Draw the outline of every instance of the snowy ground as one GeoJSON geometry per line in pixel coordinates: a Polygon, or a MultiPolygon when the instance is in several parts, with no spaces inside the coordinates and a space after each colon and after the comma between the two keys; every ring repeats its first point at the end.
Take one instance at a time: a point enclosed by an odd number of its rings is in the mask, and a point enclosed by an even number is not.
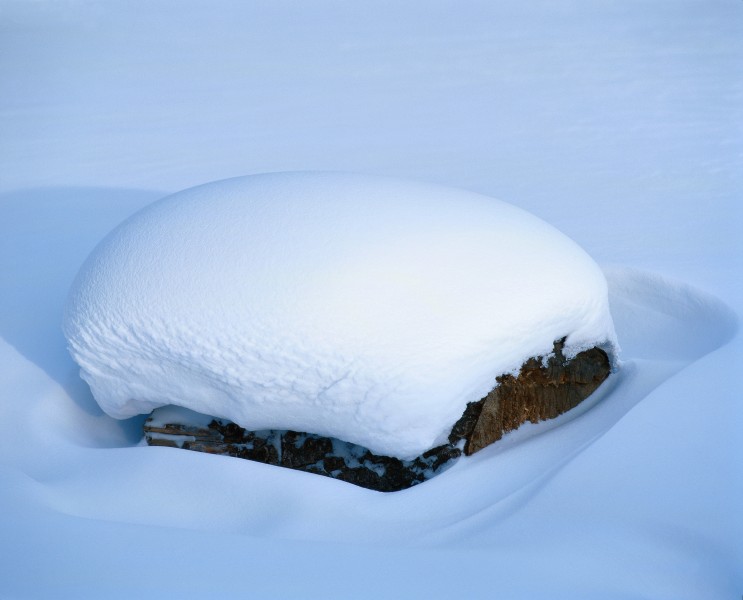
{"type": "Polygon", "coordinates": [[[127,2],[30,2],[0,1],[0,417],[0,595],[11,598],[214,596],[225,593],[287,597],[395,597],[739,598],[743,591],[743,453],[739,316],[743,308],[740,247],[743,138],[743,3],[724,0],[455,3],[150,3],[135,10],[127,2]],[[387,496],[331,480],[249,462],[139,445],[141,419],[117,422],[103,415],[78,377],[59,328],[65,295],[82,260],[105,233],[130,213],[169,192],[211,180],[254,172],[296,169],[346,170],[414,178],[478,191],[520,205],[563,230],[605,267],[625,367],[591,404],[546,425],[524,429],[421,486],[387,496]]]}

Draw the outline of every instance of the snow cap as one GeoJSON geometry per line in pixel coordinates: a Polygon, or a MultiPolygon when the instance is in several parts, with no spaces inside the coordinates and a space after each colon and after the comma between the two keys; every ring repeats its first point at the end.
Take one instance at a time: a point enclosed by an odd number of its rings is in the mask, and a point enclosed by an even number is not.
{"type": "Polygon", "coordinates": [[[411,458],[444,441],[468,402],[479,400],[494,387],[496,376],[517,370],[528,357],[549,354],[554,340],[567,336],[566,353],[572,355],[590,346],[616,347],[606,282],[600,269],[580,247],[548,224],[512,205],[473,193],[407,181],[337,173],[276,173],[228,179],[188,189],[153,203],[121,224],[98,245],[81,269],[70,291],[63,326],[71,351],[102,410],[115,418],[126,418],[170,403],[233,421],[248,429],[288,429],[341,438],[386,455],[411,458]]]}

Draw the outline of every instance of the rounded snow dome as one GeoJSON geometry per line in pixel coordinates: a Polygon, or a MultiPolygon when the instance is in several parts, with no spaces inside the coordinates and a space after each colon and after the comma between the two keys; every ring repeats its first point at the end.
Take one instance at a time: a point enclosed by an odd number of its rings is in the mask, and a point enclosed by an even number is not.
{"type": "Polygon", "coordinates": [[[527,358],[550,353],[555,340],[568,336],[564,348],[569,356],[594,345],[614,346],[605,279],[600,269],[581,248],[548,224],[507,203],[473,193],[407,181],[334,173],[275,173],[217,181],[177,193],[140,210],[108,235],[91,254],[73,284],[65,311],[64,330],[72,354],[101,408],[112,417],[125,418],[171,404],[232,421],[248,429],[289,429],[339,438],[387,455],[410,459],[444,440],[468,403],[483,398],[495,385],[495,376],[516,371],[527,358]]]}

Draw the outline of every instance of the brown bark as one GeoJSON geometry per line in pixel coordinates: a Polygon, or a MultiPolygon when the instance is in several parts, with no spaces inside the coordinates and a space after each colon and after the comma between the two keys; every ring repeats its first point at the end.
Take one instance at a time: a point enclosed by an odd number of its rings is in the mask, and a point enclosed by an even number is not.
{"type": "Polygon", "coordinates": [[[541,357],[531,358],[522,367],[517,376],[507,374],[496,378],[497,386],[484,398],[468,405],[463,416],[454,427],[449,440],[454,443],[460,439],[465,439],[465,455],[470,455],[500,439],[505,433],[514,430],[527,421],[534,423],[554,418],[573,408],[593,393],[610,373],[609,357],[602,349],[594,348],[580,353],[568,361],[563,354],[564,339],[554,342],[554,352],[547,358],[546,365],[541,357]]]}

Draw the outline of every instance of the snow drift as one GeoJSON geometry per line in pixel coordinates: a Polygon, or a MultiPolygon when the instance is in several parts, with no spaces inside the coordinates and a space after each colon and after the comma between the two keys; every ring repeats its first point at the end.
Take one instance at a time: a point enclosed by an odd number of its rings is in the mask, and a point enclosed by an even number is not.
{"type": "Polygon", "coordinates": [[[482,398],[492,389],[497,375],[516,371],[527,358],[550,353],[553,341],[566,336],[567,356],[597,344],[614,353],[616,345],[604,275],[588,255],[558,230],[514,206],[477,194],[405,181],[330,173],[277,173],[224,180],[179,192],[140,211],[108,235],[85,262],[72,287],[65,311],[64,330],[71,352],[99,404],[109,415],[123,419],[170,403],[230,420],[250,429],[291,429],[344,439],[383,454],[410,459],[443,440],[468,403],[482,398]]]}

